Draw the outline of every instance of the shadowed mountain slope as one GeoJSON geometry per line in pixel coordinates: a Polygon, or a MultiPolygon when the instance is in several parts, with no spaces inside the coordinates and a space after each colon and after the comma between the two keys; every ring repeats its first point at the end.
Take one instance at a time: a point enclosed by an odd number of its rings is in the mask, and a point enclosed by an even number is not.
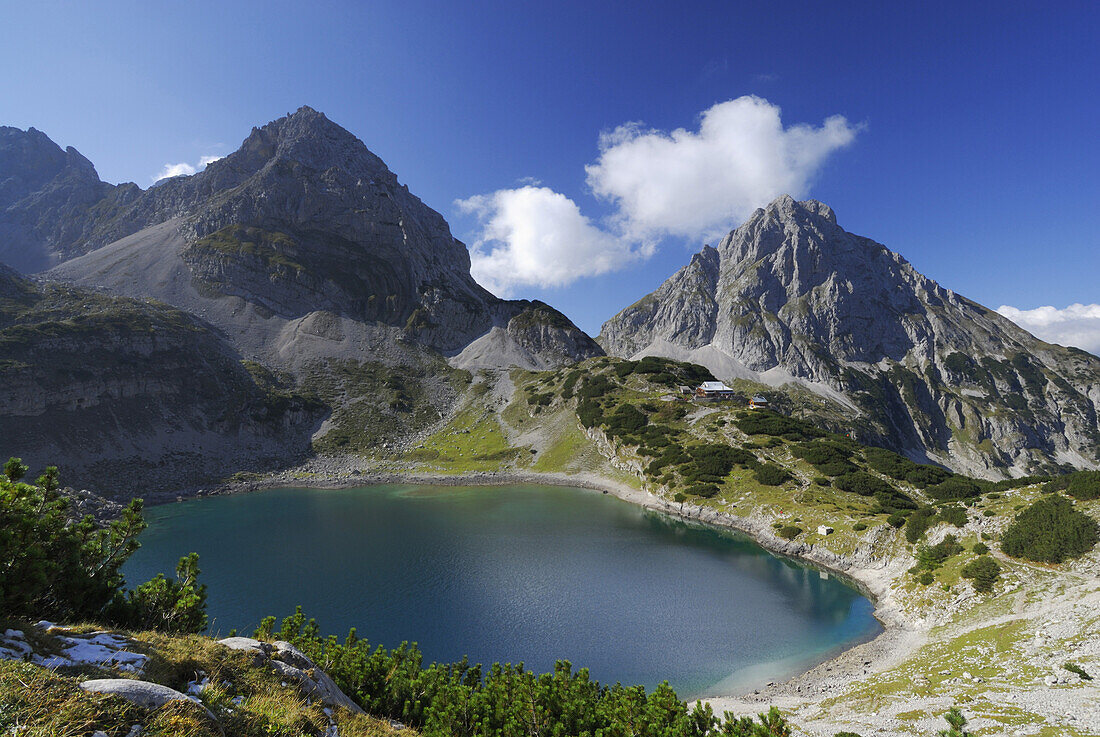
{"type": "Polygon", "coordinates": [[[142,192],[135,184],[112,185],[101,181],[93,165],[74,148],[62,149],[43,133],[32,128],[25,131],[0,125],[0,260],[24,273],[39,271],[90,249],[96,225],[109,221],[119,209],[142,192]]]}
{"type": "Polygon", "coordinates": [[[62,285],[37,286],[0,265],[0,406],[3,415],[0,456],[20,456],[34,469],[57,463],[69,480],[89,486],[109,477],[113,494],[144,493],[159,486],[199,484],[223,478],[227,467],[260,471],[280,467],[302,456],[325,409],[318,403],[265,384],[209,326],[190,315],[158,303],[104,295],[62,285]]]}

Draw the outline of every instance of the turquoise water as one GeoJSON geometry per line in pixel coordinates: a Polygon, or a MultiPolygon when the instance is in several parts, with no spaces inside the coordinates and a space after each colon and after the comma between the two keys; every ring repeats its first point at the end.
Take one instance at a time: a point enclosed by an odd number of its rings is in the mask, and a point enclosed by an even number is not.
{"type": "Polygon", "coordinates": [[[771,555],[746,537],[688,524],[593,491],[556,487],[466,487],[378,486],[346,490],[276,489],[258,493],[202,499],[148,508],[149,527],[124,571],[131,586],[162,572],[171,575],[178,557],[196,550],[209,592],[211,631],[250,633],[263,616],[290,614],[299,603],[326,633],[342,635],[355,625],[360,636],[388,647],[416,640],[428,661],[520,662],[539,672],[552,669],[555,659],[567,659],[600,681],[653,686],[666,679],[685,697],[727,692],[791,674],[881,631],[869,601],[850,585],[810,567],[771,555]]]}

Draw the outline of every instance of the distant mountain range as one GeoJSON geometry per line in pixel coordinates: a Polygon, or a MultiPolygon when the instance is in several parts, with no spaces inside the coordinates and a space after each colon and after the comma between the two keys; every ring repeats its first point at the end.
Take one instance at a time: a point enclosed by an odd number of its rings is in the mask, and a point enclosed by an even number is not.
{"type": "Polygon", "coordinates": [[[550,369],[604,355],[661,355],[706,364],[719,378],[756,381],[790,397],[814,397],[796,409],[871,442],[981,476],[1017,475],[1066,466],[1095,468],[1100,460],[1100,358],[1041,342],[1000,316],[935,284],[885,247],[842,230],[828,206],[781,197],[713,247],[706,247],[658,290],[605,323],[598,345],[558,311],[541,302],[499,299],[473,281],[467,248],[452,236],[444,219],[417,199],[360,140],[316,111],[305,108],[252,131],[238,150],[197,174],[169,179],[149,188],[103,183],[89,160],[33,129],[0,128],[0,260],[19,271],[0,270],[0,417],[5,425],[0,454],[20,454],[33,464],[60,460],[85,484],[107,469],[136,468],[123,486],[187,487],[216,480],[226,469],[265,470],[315,452],[364,452],[411,437],[445,416],[469,384],[463,369],[550,369]]]}
{"type": "Polygon", "coordinates": [[[1048,472],[1061,466],[1094,467],[1100,462],[1100,358],[1079,350],[1045,343],[996,313],[936,284],[881,244],[843,230],[828,205],[784,196],[758,211],[714,248],[707,246],[657,290],[606,322],[598,340],[609,354],[626,357],[660,355],[704,364],[720,377],[746,379],[773,386],[802,387],[820,395],[834,411],[833,425],[859,439],[980,476],[1048,472]]]}

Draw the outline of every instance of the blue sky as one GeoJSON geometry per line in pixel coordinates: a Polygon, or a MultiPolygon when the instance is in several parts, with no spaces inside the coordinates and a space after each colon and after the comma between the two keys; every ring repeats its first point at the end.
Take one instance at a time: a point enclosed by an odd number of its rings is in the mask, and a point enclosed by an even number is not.
{"type": "MultiPolygon", "coordinates": [[[[502,286],[514,296],[545,299],[595,335],[602,321],[658,285],[716,232],[736,226],[746,203],[788,180],[834,208],[843,227],[886,244],[942,284],[991,307],[1056,307],[1055,314],[1016,316],[1038,331],[1080,331],[1074,341],[1100,349],[1100,288],[1100,142],[1100,12],[1093,3],[700,3],[334,2],[166,3],[7,3],[0,12],[0,124],[36,127],[91,158],[104,180],[148,184],[166,166],[231,152],[252,128],[308,103],[359,136],[421,199],[448,217],[456,236],[473,245],[486,237],[486,223],[507,234],[508,213],[533,228],[560,228],[567,249],[583,240],[585,251],[545,260],[558,285],[539,285],[536,277],[502,286]],[[708,210],[694,233],[629,193],[666,179],[646,156],[647,141],[660,147],[678,127],[699,156],[665,152],[681,168],[709,161],[707,140],[718,150],[791,141],[791,126],[811,126],[790,170],[742,177],[738,170],[678,171],[674,179],[717,201],[729,190],[729,223],[708,210]],[[755,112],[781,115],[780,127],[753,139],[735,114],[713,140],[697,136],[703,113],[749,95],[759,98],[755,112]],[[599,137],[620,130],[617,164],[604,156],[599,137]],[[827,135],[820,127],[842,115],[843,125],[827,135]],[[599,260],[609,271],[584,277],[599,260]]],[[[481,255],[511,255],[509,242],[483,242],[481,255]]],[[[508,259],[498,262],[498,280],[510,275],[508,259]]],[[[673,200],[671,210],[695,218],[673,200]]]]}

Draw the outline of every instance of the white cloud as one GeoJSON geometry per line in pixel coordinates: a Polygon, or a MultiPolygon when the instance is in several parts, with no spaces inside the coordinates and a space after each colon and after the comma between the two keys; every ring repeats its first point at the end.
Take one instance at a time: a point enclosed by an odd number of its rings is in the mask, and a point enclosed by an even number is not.
{"type": "Polygon", "coordinates": [[[1087,305],[1076,303],[1061,310],[1051,306],[1044,306],[1029,310],[1022,310],[1005,304],[998,308],[997,312],[1045,341],[1078,348],[1100,355],[1100,304],[1087,305]]]}
{"type": "Polygon", "coordinates": [[[517,284],[536,284],[544,286],[562,286],[580,277],[606,273],[652,253],[652,247],[622,240],[593,225],[580,211],[576,203],[564,195],[544,187],[526,186],[455,201],[459,208],[478,217],[481,228],[480,235],[470,249],[473,275],[478,282],[495,293],[508,295],[517,284]]]}
{"type": "Polygon", "coordinates": [[[606,223],[594,225],[571,199],[531,180],[522,186],[455,202],[463,211],[477,213],[481,227],[471,251],[474,277],[493,291],[509,292],[519,285],[564,286],[579,278],[610,272],[654,253],[654,244],[667,235],[696,239],[722,234],[783,193],[801,198],[828,155],[853,141],[858,129],[841,116],[828,117],[819,128],[802,124],[783,128],[779,107],[752,95],[714,105],[702,113],[698,132],[679,128],[668,133],[645,128],[642,123],[627,123],[599,136],[599,158],[586,167],[586,181],[595,196],[612,204],[613,212],[606,223]]]}
{"type": "Polygon", "coordinates": [[[619,208],[617,218],[628,236],[673,235],[696,238],[727,231],[734,224],[784,193],[800,199],[828,155],[853,141],[857,131],[842,115],[828,117],[820,128],[800,124],[784,128],[778,107],[759,97],[747,96],[717,104],[702,114],[698,132],[680,128],[669,133],[645,129],[638,123],[629,123],[601,136],[599,160],[586,167],[588,184],[597,196],[613,202],[619,208]]]}
{"type": "Polygon", "coordinates": [[[203,169],[209,164],[219,160],[224,157],[217,155],[205,155],[200,157],[198,164],[194,165],[185,162],[175,163],[166,163],[160,172],[152,176],[152,180],[154,183],[164,179],[179,176],[190,176],[203,169]]]}
{"type": "Polygon", "coordinates": [[[152,177],[154,182],[173,177],[187,175],[193,175],[196,171],[196,167],[184,162],[173,164],[165,164],[160,172],[152,177]]]}

